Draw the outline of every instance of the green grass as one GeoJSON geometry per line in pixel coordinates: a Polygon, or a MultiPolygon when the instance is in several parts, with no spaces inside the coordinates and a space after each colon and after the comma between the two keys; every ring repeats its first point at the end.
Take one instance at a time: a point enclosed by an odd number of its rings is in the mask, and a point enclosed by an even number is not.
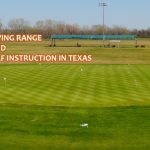
{"type": "Polygon", "coordinates": [[[150,105],[150,91],[149,93],[150,85],[149,83],[150,79],[150,69],[149,65],[41,65],[37,64],[33,65],[25,64],[27,65],[1,65],[0,74],[0,103],[8,104],[12,103],[17,104],[37,105],[62,106],[80,106],[84,107],[95,106],[101,107],[102,106],[119,106],[142,105],[150,105]],[[6,86],[5,84],[4,77],[7,78],[6,86]]]}
{"type": "Polygon", "coordinates": [[[40,43],[7,43],[8,50],[2,54],[77,54],[93,54],[93,64],[37,64],[0,64],[0,150],[67,150],[65,149],[75,150],[146,150],[150,149],[150,123],[149,119],[150,113],[150,57],[149,48],[150,50],[149,38],[144,41],[140,39],[139,43],[146,44],[146,48],[141,48],[137,49],[133,47],[134,41],[122,41],[119,48],[108,48],[104,49],[99,47],[99,41],[79,40],[83,47],[77,48],[75,40],[58,41],[58,47],[48,47],[49,43],[47,40],[40,43]],[[80,123],[89,123],[89,128],[84,128],[80,127],[80,123]]]}
{"type": "Polygon", "coordinates": [[[150,56],[149,52],[150,46],[150,40],[146,39],[145,41],[140,40],[139,44],[145,44],[147,48],[134,48],[134,41],[121,41],[120,48],[104,48],[99,46],[102,44],[102,41],[96,40],[79,40],[78,42],[82,44],[82,47],[76,47],[76,44],[77,40],[57,40],[57,47],[49,47],[50,41],[45,41],[37,43],[32,42],[26,43],[6,43],[7,47],[7,49],[5,52],[1,52],[1,54],[91,54],[93,59],[93,64],[150,64],[150,56]]]}
{"type": "Polygon", "coordinates": [[[150,143],[149,145],[150,137],[150,122],[149,118],[150,112],[150,107],[123,107],[101,108],[83,108],[77,107],[71,108],[63,107],[59,107],[25,106],[0,106],[0,149],[3,150],[36,150],[40,150],[42,149],[47,150],[51,149],[58,150],[64,150],[68,149],[73,150],[86,150],[84,149],[93,150],[99,149],[102,150],[146,150],[150,149],[150,143]],[[84,122],[89,122],[89,128],[83,128],[79,125],[84,122]]]}

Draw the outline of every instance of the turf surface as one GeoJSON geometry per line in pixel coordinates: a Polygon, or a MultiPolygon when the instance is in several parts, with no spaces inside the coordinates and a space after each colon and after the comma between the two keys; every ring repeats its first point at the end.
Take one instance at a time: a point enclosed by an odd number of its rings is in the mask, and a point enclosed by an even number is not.
{"type": "Polygon", "coordinates": [[[37,43],[32,42],[26,43],[21,43],[23,42],[17,43],[14,42],[10,43],[6,43],[7,49],[5,52],[1,52],[1,54],[91,54],[93,59],[93,64],[150,64],[150,56],[149,52],[150,46],[150,39],[145,39],[147,40],[139,40],[139,44],[145,44],[147,48],[134,48],[135,41],[121,41],[120,46],[120,48],[106,48],[100,47],[100,44],[102,44],[102,42],[98,40],[79,40],[78,42],[82,44],[82,47],[76,47],[76,44],[77,40],[57,40],[57,47],[49,47],[50,41],[45,41],[37,43]]]}
{"type": "Polygon", "coordinates": [[[58,150],[86,150],[84,149],[93,150],[99,149],[102,150],[146,150],[150,149],[150,143],[149,145],[150,137],[150,122],[149,118],[150,114],[150,107],[123,107],[101,108],[86,108],[76,107],[72,108],[62,107],[53,107],[31,106],[12,106],[0,106],[0,149],[3,150],[36,150],[51,150],[49,149],[58,150]],[[80,124],[85,122],[89,123],[89,128],[84,128],[80,127],[80,124]]]}
{"type": "Polygon", "coordinates": [[[77,150],[138,150],[146,150],[150,149],[150,123],[149,119],[150,113],[150,94],[149,90],[150,86],[150,60],[149,47],[150,49],[149,39],[143,40],[139,40],[138,42],[146,45],[146,48],[139,48],[137,49],[133,47],[133,41],[122,41],[119,48],[99,48],[99,41],[78,41],[83,47],[77,48],[74,40],[68,41],[57,41],[58,47],[48,47],[49,41],[44,41],[40,43],[7,43],[8,49],[3,54],[69,54],[92,54],[94,62],[90,65],[80,64],[54,64],[0,64],[0,150],[50,150],[64,150],[68,149],[77,150]],[[79,126],[83,123],[88,123],[90,128],[83,128],[79,126]]]}
{"type": "Polygon", "coordinates": [[[91,106],[99,106],[97,107],[106,106],[115,106],[146,105],[150,105],[150,94],[149,90],[150,86],[150,69],[149,65],[52,65],[38,64],[32,65],[27,64],[25,65],[1,65],[0,74],[0,103],[4,103],[11,104],[9,103],[20,104],[28,104],[56,106],[80,106],[84,107],[91,106]],[[8,79],[5,82],[4,78],[8,79]]]}

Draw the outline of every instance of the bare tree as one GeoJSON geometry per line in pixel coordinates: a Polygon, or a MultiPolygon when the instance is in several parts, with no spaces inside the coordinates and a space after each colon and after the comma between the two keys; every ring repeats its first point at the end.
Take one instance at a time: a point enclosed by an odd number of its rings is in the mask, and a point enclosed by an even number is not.
{"type": "Polygon", "coordinates": [[[110,32],[114,35],[118,35],[129,34],[129,30],[125,27],[118,26],[114,26],[113,29],[112,27],[110,32]]]}
{"type": "Polygon", "coordinates": [[[40,20],[36,22],[35,27],[36,28],[42,30],[45,28],[45,24],[43,20],[40,20]]]}
{"type": "Polygon", "coordinates": [[[17,33],[18,32],[23,33],[21,32],[26,32],[28,28],[29,30],[30,26],[29,22],[21,18],[17,19],[13,19],[9,21],[8,26],[13,32],[17,33]]]}
{"type": "Polygon", "coordinates": [[[3,25],[1,19],[0,20],[0,32],[2,32],[3,25]]]}
{"type": "Polygon", "coordinates": [[[55,32],[54,30],[55,34],[67,34],[66,25],[66,24],[62,22],[58,22],[55,28],[55,32]]]}
{"type": "MultiPolygon", "coordinates": [[[[0,20],[0,33],[7,34],[15,33],[24,34],[42,34],[44,39],[50,37],[51,34],[72,34],[91,35],[89,34],[98,35],[102,35],[103,33],[103,26],[101,25],[88,26],[84,26],[82,27],[76,24],[69,24],[59,21],[52,20],[50,19],[44,20],[40,20],[35,23],[35,25],[31,26],[30,26],[29,22],[21,18],[17,18],[19,19],[13,19],[8,22],[8,27],[6,28],[4,28],[1,19],[0,20]]],[[[105,26],[105,34],[108,35],[115,35],[132,34],[137,35],[135,36],[143,38],[146,37],[150,37],[150,28],[146,29],[136,29],[130,30],[125,27],[120,26],[116,26],[112,27],[105,26]]]]}

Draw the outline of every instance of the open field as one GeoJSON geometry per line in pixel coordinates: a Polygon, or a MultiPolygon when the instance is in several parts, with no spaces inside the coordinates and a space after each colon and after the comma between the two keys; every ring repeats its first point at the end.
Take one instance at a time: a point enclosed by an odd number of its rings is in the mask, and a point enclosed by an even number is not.
{"type": "Polygon", "coordinates": [[[139,39],[141,43],[146,45],[146,48],[133,48],[134,41],[123,41],[119,48],[103,48],[98,46],[99,41],[89,41],[81,40],[82,47],[73,47],[76,40],[66,41],[58,41],[58,47],[48,47],[50,41],[44,41],[40,43],[7,43],[7,51],[1,54],[93,54],[93,64],[40,64],[36,63],[30,64],[0,64],[0,149],[3,150],[50,150],[64,150],[68,149],[73,150],[98,150],[146,150],[150,149],[150,118],[149,120],[150,112],[150,39],[143,40],[139,39]],[[83,128],[79,126],[83,123],[88,123],[90,128],[83,128]]]}
{"type": "Polygon", "coordinates": [[[119,106],[142,105],[150,105],[150,91],[149,93],[150,85],[150,69],[149,65],[53,65],[27,64],[25,65],[1,65],[0,74],[0,103],[7,103],[37,105],[62,106],[74,106],[90,107],[98,106],[96,107],[106,106],[119,106]],[[3,78],[7,78],[7,82],[4,81],[3,78]]]}
{"type": "Polygon", "coordinates": [[[0,149],[3,150],[42,150],[51,150],[49,149],[58,150],[86,150],[84,149],[93,150],[98,150],[96,149],[105,150],[146,150],[150,149],[150,122],[149,118],[150,114],[150,107],[123,107],[101,108],[84,108],[78,107],[72,108],[66,107],[62,107],[22,106],[11,105],[9,106],[0,106],[0,149]],[[80,124],[85,121],[89,123],[89,128],[84,128],[80,127],[80,124]]]}
{"type": "Polygon", "coordinates": [[[93,64],[150,64],[150,39],[139,39],[139,44],[143,44],[146,45],[146,48],[134,48],[135,42],[136,41],[121,41],[120,46],[120,48],[100,48],[100,45],[102,45],[102,41],[97,40],[58,40],[56,41],[57,47],[49,47],[50,43],[50,41],[45,41],[37,43],[6,43],[7,47],[7,51],[6,52],[0,54],[92,54],[93,56],[93,64]],[[81,43],[82,47],[76,47],[76,45],[77,41],[81,43]]]}

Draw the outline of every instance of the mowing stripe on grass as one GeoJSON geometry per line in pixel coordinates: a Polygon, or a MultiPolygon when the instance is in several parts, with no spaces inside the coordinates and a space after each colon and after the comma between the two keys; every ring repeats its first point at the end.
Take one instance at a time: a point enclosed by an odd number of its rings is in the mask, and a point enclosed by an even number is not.
{"type": "Polygon", "coordinates": [[[150,85],[150,65],[47,65],[31,64],[29,65],[1,65],[0,70],[0,103],[10,103],[44,105],[67,106],[99,106],[97,107],[105,106],[144,105],[150,105],[150,95],[149,91],[150,85]],[[3,79],[4,77],[7,79],[6,87],[3,79]]]}

